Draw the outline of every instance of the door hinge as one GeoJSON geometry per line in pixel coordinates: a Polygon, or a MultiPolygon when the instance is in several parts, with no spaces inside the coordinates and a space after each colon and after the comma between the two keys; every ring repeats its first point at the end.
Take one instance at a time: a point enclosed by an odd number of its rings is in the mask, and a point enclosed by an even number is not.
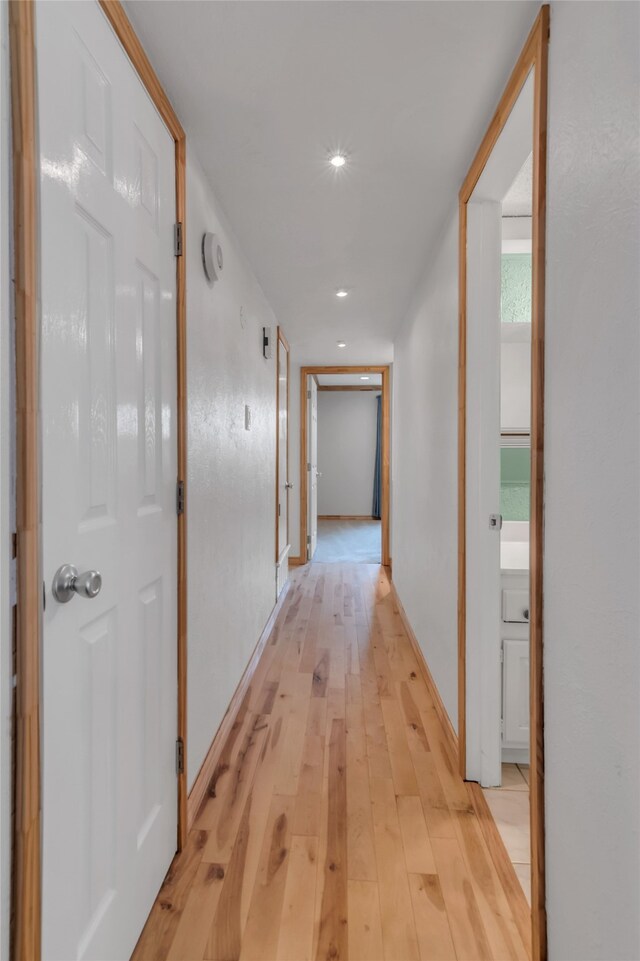
{"type": "Polygon", "coordinates": [[[185,508],[185,484],[183,480],[178,480],[176,488],[176,511],[178,515],[183,515],[185,508]]]}
{"type": "Polygon", "coordinates": [[[307,544],[310,545],[311,543],[311,535],[307,535],[307,544]]]}
{"type": "Polygon", "coordinates": [[[311,392],[309,389],[307,392],[307,398],[310,399],[311,399],[311,392]]]}
{"type": "Polygon", "coordinates": [[[181,257],[183,254],[183,245],[182,224],[183,223],[179,222],[174,225],[174,255],[177,257],[181,257]]]}
{"type": "Polygon", "coordinates": [[[310,471],[311,469],[311,463],[308,462],[307,465],[307,471],[310,471]]]}
{"type": "Polygon", "coordinates": [[[179,775],[184,773],[184,742],[182,738],[177,738],[176,743],[176,774],[179,775]]]}
{"type": "Polygon", "coordinates": [[[504,663],[504,647],[501,647],[500,652],[500,662],[503,663],[504,663]]]}
{"type": "Polygon", "coordinates": [[[10,606],[13,607],[17,605],[18,581],[18,577],[17,558],[15,557],[10,560],[10,606]]]}

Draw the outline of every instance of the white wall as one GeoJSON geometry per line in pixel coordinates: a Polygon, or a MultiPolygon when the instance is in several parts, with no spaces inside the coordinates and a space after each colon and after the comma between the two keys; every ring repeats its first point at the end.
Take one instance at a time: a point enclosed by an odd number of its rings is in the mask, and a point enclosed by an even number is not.
{"type": "Polygon", "coordinates": [[[374,391],[318,392],[318,468],[321,474],[318,480],[318,515],[358,515],[371,516],[375,462],[377,426],[377,395],[374,391]]]}
{"type": "Polygon", "coordinates": [[[544,626],[547,866],[550,959],[566,961],[636,961],[640,956],[640,649],[638,601],[640,584],[639,339],[640,189],[638,95],[640,87],[640,8],[637,3],[553,3],[551,12],[547,258],[544,626]]]}
{"type": "Polygon", "coordinates": [[[501,328],[501,342],[500,373],[501,389],[500,393],[501,427],[502,431],[529,431],[530,427],[531,356],[531,324],[502,323],[501,328]]]}
{"type": "Polygon", "coordinates": [[[392,495],[393,537],[393,578],[402,602],[433,675],[453,725],[457,727],[457,367],[458,307],[457,206],[438,245],[429,271],[397,336],[394,351],[392,495]]]}
{"type": "MultiPolygon", "coordinates": [[[[640,655],[638,599],[640,584],[639,407],[639,221],[638,118],[640,7],[634,3],[552,3],[550,56],[547,262],[544,607],[547,899],[550,961],[638,961],[640,954],[640,655]]],[[[453,217],[394,347],[394,580],[454,724],[456,720],[456,551],[457,213],[453,217]]]]}
{"type": "MultiPolygon", "coordinates": [[[[509,323],[502,323],[501,331],[501,430],[508,431],[530,429],[531,353],[531,324],[509,323]]],[[[502,252],[531,252],[531,217],[502,217],[502,252]]]]}
{"type": "Polygon", "coordinates": [[[262,326],[277,327],[275,318],[220,209],[195,159],[188,156],[187,175],[188,471],[188,728],[187,773],[191,786],[273,606],[275,597],[275,506],[276,362],[262,357],[262,326]],[[216,231],[224,250],[224,272],[213,288],[206,282],[201,265],[200,244],[204,230],[216,231]],[[244,407],[247,402],[252,408],[252,430],[244,430],[244,407]]]}

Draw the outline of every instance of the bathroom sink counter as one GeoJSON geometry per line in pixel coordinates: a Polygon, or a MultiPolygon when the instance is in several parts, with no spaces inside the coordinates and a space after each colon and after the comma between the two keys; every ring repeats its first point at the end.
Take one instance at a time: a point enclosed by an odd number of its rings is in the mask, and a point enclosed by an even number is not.
{"type": "Polygon", "coordinates": [[[529,571],[529,523],[518,521],[504,521],[500,536],[500,565],[502,571],[529,571]]]}

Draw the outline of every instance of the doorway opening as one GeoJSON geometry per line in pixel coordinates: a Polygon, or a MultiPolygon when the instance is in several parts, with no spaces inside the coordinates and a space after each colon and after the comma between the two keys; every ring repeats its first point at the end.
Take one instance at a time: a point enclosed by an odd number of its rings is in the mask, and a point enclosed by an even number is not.
{"type": "Polygon", "coordinates": [[[309,445],[316,455],[311,457],[311,485],[317,485],[316,494],[308,500],[316,513],[310,516],[310,530],[317,533],[312,539],[309,560],[319,562],[346,562],[381,563],[381,422],[382,374],[328,375],[310,375],[315,394],[309,408],[310,424],[309,445]],[[318,432],[312,444],[314,428],[318,432]]]}
{"type": "MultiPolygon", "coordinates": [[[[495,720],[500,723],[500,747],[499,766],[490,774],[485,770],[481,782],[486,799],[529,904],[531,895],[530,808],[529,794],[530,760],[529,688],[530,684],[529,629],[529,578],[531,371],[531,257],[532,157],[530,152],[501,203],[500,310],[500,340],[497,357],[500,390],[499,421],[499,578],[498,595],[492,599],[500,609],[499,637],[501,669],[499,698],[495,704],[495,720]]],[[[527,110],[531,108],[530,90],[526,87],[520,97],[527,99],[527,110]]],[[[531,137],[522,137],[522,151],[526,150],[531,137]]]]}
{"type": "Polygon", "coordinates": [[[542,689],[543,374],[544,342],[544,271],[548,7],[542,8],[460,192],[459,539],[459,755],[461,775],[474,784],[474,793],[488,814],[485,828],[500,851],[501,871],[520,895],[520,923],[529,929],[532,959],[539,961],[546,956],[544,848],[542,689]]]}
{"type": "Polygon", "coordinates": [[[389,565],[389,465],[390,461],[389,412],[389,367],[305,367],[301,369],[301,510],[301,551],[303,560],[328,563],[355,562],[389,565]]]}

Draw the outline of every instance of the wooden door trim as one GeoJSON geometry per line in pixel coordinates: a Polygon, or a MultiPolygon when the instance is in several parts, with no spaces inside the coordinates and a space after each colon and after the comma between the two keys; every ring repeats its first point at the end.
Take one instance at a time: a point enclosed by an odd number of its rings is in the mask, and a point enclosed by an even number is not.
{"type": "Polygon", "coordinates": [[[531,907],[532,961],[547,961],[545,893],[544,752],[543,708],[543,510],[545,255],[547,132],[548,48],[550,29],[550,5],[543,5],[540,10],[491,121],[459,192],[459,318],[458,421],[458,725],[459,763],[462,776],[466,777],[466,420],[467,204],[514,105],[530,73],[534,71],[532,254],[532,394],[531,413],[530,629],[530,791],[532,892],[531,907]]]}
{"type": "MultiPolygon", "coordinates": [[[[276,382],[276,480],[275,503],[275,562],[279,563],[282,553],[288,545],[279,546],[279,518],[278,514],[279,504],[280,471],[279,464],[280,447],[279,414],[280,342],[284,347],[287,354],[287,396],[286,400],[287,410],[287,448],[286,452],[287,474],[287,482],[289,478],[289,452],[290,448],[289,439],[290,380],[290,349],[288,341],[281,327],[277,326],[276,382]]],[[[287,544],[289,544],[289,497],[287,493],[287,544]]]]}
{"type": "MultiPolygon", "coordinates": [[[[12,956],[20,961],[38,961],[41,956],[41,822],[42,818],[41,709],[42,574],[41,569],[41,451],[40,442],[38,205],[37,106],[35,51],[35,10],[33,0],[9,0],[12,120],[16,355],[16,550],[19,575],[16,614],[15,822],[12,879],[13,903],[12,956]]],[[[97,0],[175,142],[175,184],[176,218],[186,232],[186,135],[119,0],[97,0]]],[[[176,257],[177,419],[177,454],[178,478],[186,482],[186,256],[176,257]]],[[[187,610],[186,511],[178,516],[177,647],[178,703],[177,734],[186,747],[186,625],[187,610]]],[[[187,770],[178,775],[177,848],[181,851],[187,835],[187,770]]]]}
{"type": "Polygon", "coordinates": [[[384,566],[390,566],[390,539],[389,535],[390,513],[390,394],[389,365],[368,366],[362,365],[350,366],[301,366],[300,375],[300,544],[299,555],[300,563],[306,563],[306,556],[308,492],[307,471],[307,375],[378,373],[382,375],[382,386],[378,388],[382,395],[382,423],[381,482],[382,511],[381,520],[381,561],[384,566]]]}
{"type": "Polygon", "coordinates": [[[14,760],[14,787],[15,805],[12,884],[13,914],[11,955],[19,961],[28,961],[41,957],[41,707],[40,684],[42,617],[39,348],[38,179],[34,4],[25,0],[9,0],[9,32],[11,72],[15,310],[16,428],[16,550],[18,570],[16,616],[16,686],[14,760]]]}
{"type": "Polygon", "coordinates": [[[381,385],[347,385],[343,386],[335,385],[318,385],[318,392],[342,392],[365,391],[374,391],[381,392],[382,388],[381,385]]]}

